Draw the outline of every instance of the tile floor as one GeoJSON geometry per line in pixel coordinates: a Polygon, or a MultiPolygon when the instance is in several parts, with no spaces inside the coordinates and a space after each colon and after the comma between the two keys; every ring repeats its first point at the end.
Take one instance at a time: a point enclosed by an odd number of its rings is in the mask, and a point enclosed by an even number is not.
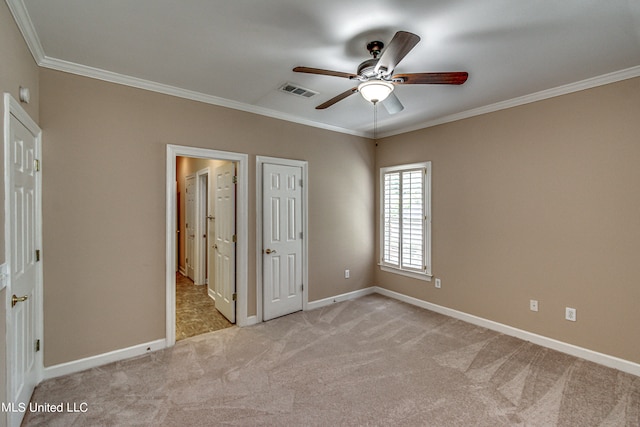
{"type": "Polygon", "coordinates": [[[199,286],[194,285],[193,281],[187,277],[177,273],[176,276],[176,340],[179,340],[209,332],[215,331],[233,326],[230,322],[215,309],[215,301],[208,296],[206,285],[199,286]]]}

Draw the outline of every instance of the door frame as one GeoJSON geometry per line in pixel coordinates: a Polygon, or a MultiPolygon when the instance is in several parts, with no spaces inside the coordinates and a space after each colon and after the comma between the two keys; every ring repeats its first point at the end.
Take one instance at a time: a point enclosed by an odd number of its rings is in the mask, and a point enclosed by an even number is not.
{"type": "Polygon", "coordinates": [[[237,236],[236,255],[236,291],[237,295],[236,322],[239,326],[245,326],[249,324],[247,312],[248,292],[248,178],[249,161],[247,154],[167,144],[166,171],[166,264],[165,268],[166,288],[166,343],[167,347],[175,345],[176,297],[176,285],[175,281],[176,263],[175,257],[177,238],[176,218],[177,206],[177,195],[175,191],[177,157],[190,157],[234,161],[238,166],[237,172],[238,178],[236,205],[236,232],[237,236]]]}
{"type": "MultiPolygon", "coordinates": [[[[12,283],[12,243],[15,236],[11,229],[11,222],[9,216],[13,209],[13,204],[10,197],[13,178],[10,173],[10,117],[13,116],[20,121],[35,138],[36,142],[36,149],[35,158],[41,161],[42,151],[42,132],[38,125],[9,93],[4,93],[3,108],[4,169],[5,209],[5,222],[4,226],[5,238],[5,262],[1,267],[3,278],[0,282],[0,291],[5,286],[6,334],[2,338],[5,342],[6,360],[6,397],[9,402],[14,402],[15,396],[11,395],[12,377],[11,373],[15,365],[10,348],[9,341],[12,336],[10,331],[13,323],[11,307],[12,283]]],[[[43,325],[43,259],[37,263],[35,293],[37,299],[34,316],[36,335],[40,340],[40,350],[35,353],[36,384],[43,380],[43,358],[44,348],[43,325]]],[[[42,248],[42,172],[36,174],[35,217],[36,237],[36,247],[42,248]]],[[[7,425],[11,427],[15,422],[14,413],[6,411],[7,425]]]]}
{"type": "Polygon", "coordinates": [[[308,291],[309,287],[308,272],[308,244],[309,240],[308,225],[308,190],[309,186],[308,171],[308,161],[262,156],[256,156],[256,280],[257,321],[260,322],[264,321],[263,312],[263,253],[263,212],[262,207],[263,163],[296,167],[300,167],[302,171],[302,199],[301,203],[302,209],[302,231],[303,235],[302,244],[302,265],[303,295],[302,308],[305,312],[308,308],[308,291]]]}

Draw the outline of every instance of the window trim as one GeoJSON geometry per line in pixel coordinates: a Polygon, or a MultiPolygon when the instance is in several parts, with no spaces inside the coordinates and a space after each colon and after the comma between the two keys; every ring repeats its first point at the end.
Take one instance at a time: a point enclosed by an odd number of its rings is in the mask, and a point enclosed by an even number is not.
{"type": "Polygon", "coordinates": [[[432,277],[431,254],[431,224],[432,220],[431,205],[431,161],[417,163],[405,164],[380,168],[379,183],[380,220],[379,225],[379,245],[380,255],[378,264],[381,270],[387,272],[410,277],[421,280],[430,281],[432,277]],[[385,223],[384,219],[385,193],[385,175],[389,173],[400,172],[411,169],[422,169],[425,171],[423,184],[424,187],[423,192],[424,196],[423,205],[426,218],[423,232],[424,246],[424,261],[426,269],[423,272],[405,268],[384,262],[384,250],[385,240],[384,227],[385,223]]]}

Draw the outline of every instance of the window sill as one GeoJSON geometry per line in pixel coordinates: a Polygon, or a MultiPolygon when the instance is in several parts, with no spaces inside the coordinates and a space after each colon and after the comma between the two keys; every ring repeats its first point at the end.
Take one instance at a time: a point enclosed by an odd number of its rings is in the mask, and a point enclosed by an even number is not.
{"type": "Polygon", "coordinates": [[[378,264],[381,270],[387,272],[409,277],[420,280],[427,281],[431,281],[433,275],[429,274],[421,273],[403,270],[396,268],[390,267],[386,265],[382,264],[378,264]]]}

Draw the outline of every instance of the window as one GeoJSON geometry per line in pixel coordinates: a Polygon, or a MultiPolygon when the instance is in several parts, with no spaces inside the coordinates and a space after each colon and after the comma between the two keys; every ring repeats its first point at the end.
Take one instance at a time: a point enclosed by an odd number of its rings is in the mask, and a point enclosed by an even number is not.
{"type": "Polygon", "coordinates": [[[380,172],[381,186],[381,269],[429,281],[431,277],[430,231],[431,227],[430,197],[431,162],[413,164],[382,168],[380,172]]]}

